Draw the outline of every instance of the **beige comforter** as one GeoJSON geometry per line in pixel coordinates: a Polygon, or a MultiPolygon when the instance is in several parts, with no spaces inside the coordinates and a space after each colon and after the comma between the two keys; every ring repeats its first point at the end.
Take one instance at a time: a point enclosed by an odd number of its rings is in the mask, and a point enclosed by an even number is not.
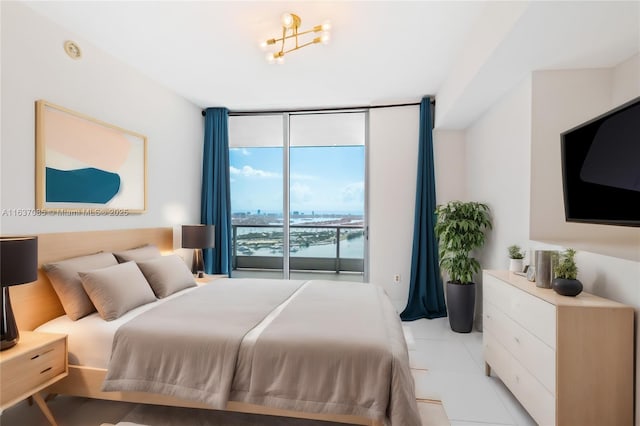
{"type": "Polygon", "coordinates": [[[214,408],[223,409],[229,399],[297,411],[356,415],[384,421],[388,424],[407,426],[420,425],[416,406],[413,381],[409,368],[407,350],[398,316],[383,291],[376,285],[325,281],[299,281],[234,279],[216,281],[166,303],[139,316],[121,327],[116,333],[110,365],[103,389],[109,391],[139,391],[165,394],[209,404],[214,408]]]}

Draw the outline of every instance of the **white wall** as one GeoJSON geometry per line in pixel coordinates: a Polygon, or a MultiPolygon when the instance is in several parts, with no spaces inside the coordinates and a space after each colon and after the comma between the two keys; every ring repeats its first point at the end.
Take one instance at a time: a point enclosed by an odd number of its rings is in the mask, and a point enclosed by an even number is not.
{"type": "Polygon", "coordinates": [[[493,229],[487,233],[486,245],[480,257],[483,269],[504,269],[508,268],[507,247],[514,244],[526,248],[528,240],[529,208],[529,162],[531,122],[530,118],[531,104],[531,82],[527,78],[499,102],[479,120],[467,129],[466,140],[467,197],[469,201],[487,202],[491,210],[493,229]]]}
{"type": "Polygon", "coordinates": [[[461,200],[465,198],[466,170],[465,131],[453,130],[434,129],[433,139],[434,145],[434,167],[436,187],[436,200],[437,204],[442,204],[454,200],[461,200]]]}
{"type": "MultiPolygon", "coordinates": [[[[488,204],[491,210],[493,229],[487,232],[485,246],[476,256],[484,269],[508,269],[507,247],[514,244],[528,249],[529,205],[529,180],[531,88],[531,79],[526,79],[489,110],[466,131],[466,163],[462,165],[466,170],[466,197],[468,201],[476,201],[488,204]]],[[[476,326],[481,329],[482,309],[482,285],[477,287],[476,308],[476,326]]],[[[481,284],[480,275],[476,281],[481,284]]]]}
{"type": "Polygon", "coordinates": [[[617,66],[612,71],[612,80],[611,101],[612,105],[620,105],[640,95],[640,54],[639,52],[617,66]]]}
{"type": "Polygon", "coordinates": [[[2,123],[1,136],[1,181],[0,206],[3,212],[0,225],[2,234],[39,233],[105,229],[150,227],[199,222],[199,214],[203,125],[200,108],[156,83],[38,14],[19,2],[1,2],[2,123]],[[43,99],[101,120],[145,135],[148,139],[148,211],[144,214],[125,217],[94,217],[12,216],[12,209],[33,209],[35,205],[35,102],[43,99]],[[76,41],[84,52],[82,60],[73,60],[64,53],[63,42],[69,39],[76,41]]]}
{"type": "Polygon", "coordinates": [[[380,108],[370,110],[369,123],[369,260],[369,281],[381,285],[387,292],[397,310],[402,311],[406,305],[409,286],[415,205],[419,126],[419,106],[380,108]],[[401,283],[393,283],[394,274],[401,274],[401,283]]]}
{"type": "MultiPolygon", "coordinates": [[[[640,65],[637,55],[612,69],[556,71],[540,71],[533,74],[531,81],[510,92],[467,130],[466,151],[469,168],[467,179],[467,198],[488,201],[493,211],[495,228],[483,253],[483,268],[507,268],[506,247],[510,242],[528,244],[531,249],[546,247],[556,241],[552,238],[539,240],[533,230],[540,221],[556,221],[562,206],[561,190],[562,184],[559,169],[559,136],[561,132],[640,94],[640,65]],[[530,169],[531,189],[525,175],[523,182],[513,177],[522,175],[530,169]],[[527,233],[530,224],[533,229],[528,242],[527,233]]],[[[640,309],[640,262],[593,252],[604,244],[599,240],[598,225],[581,224],[583,228],[562,246],[579,247],[576,259],[579,269],[578,277],[584,285],[586,291],[633,306],[637,313],[640,309]]],[[[639,229],[614,227],[605,227],[613,234],[632,234],[639,229]]],[[[640,361],[640,349],[636,339],[636,366],[640,361]]],[[[640,393],[636,392],[636,407],[640,406],[640,393]]],[[[636,389],[640,384],[640,376],[636,370],[636,389]]],[[[640,248],[640,240],[635,238],[635,248],[640,248]]]]}

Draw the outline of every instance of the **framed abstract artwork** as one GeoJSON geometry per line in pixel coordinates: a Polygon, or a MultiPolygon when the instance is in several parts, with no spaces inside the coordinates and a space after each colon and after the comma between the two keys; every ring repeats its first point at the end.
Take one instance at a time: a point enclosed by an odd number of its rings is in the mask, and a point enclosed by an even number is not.
{"type": "Polygon", "coordinates": [[[118,212],[124,214],[145,212],[147,207],[146,185],[147,177],[147,138],[141,134],[135,133],[53,104],[40,99],[36,104],[36,208],[45,211],[60,211],[91,212],[97,214],[106,214],[118,212]]]}

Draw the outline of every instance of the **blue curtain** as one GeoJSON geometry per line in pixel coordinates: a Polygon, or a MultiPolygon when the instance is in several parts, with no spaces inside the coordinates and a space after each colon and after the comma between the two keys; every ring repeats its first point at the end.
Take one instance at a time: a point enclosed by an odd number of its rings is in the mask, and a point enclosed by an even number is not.
{"type": "Polygon", "coordinates": [[[436,219],[435,212],[435,186],[433,152],[432,123],[432,114],[431,101],[429,97],[424,97],[420,103],[419,149],[413,245],[409,297],[406,307],[400,316],[402,320],[410,321],[422,318],[435,318],[447,316],[443,288],[438,259],[438,245],[434,230],[436,219]]]}
{"type": "Polygon", "coordinates": [[[231,249],[232,239],[230,196],[229,160],[228,121],[228,110],[224,108],[207,108],[205,114],[205,125],[201,209],[201,224],[215,225],[215,248],[204,250],[205,272],[209,274],[231,274],[231,249]]]}

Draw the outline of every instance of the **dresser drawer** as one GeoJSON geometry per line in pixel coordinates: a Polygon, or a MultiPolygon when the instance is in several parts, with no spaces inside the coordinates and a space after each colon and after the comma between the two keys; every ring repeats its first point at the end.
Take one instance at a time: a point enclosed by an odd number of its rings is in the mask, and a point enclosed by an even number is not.
{"type": "Polygon", "coordinates": [[[490,302],[504,311],[508,313],[512,295],[510,295],[508,285],[496,278],[485,273],[483,276],[483,302],[490,302]]]}
{"type": "Polygon", "coordinates": [[[485,301],[483,312],[483,329],[490,331],[492,336],[535,377],[536,377],[551,394],[555,396],[556,388],[556,376],[555,371],[556,359],[554,350],[521,326],[492,304],[485,301]]]}
{"type": "Polygon", "coordinates": [[[59,339],[48,344],[24,353],[2,363],[0,373],[2,377],[1,386],[0,405],[3,406],[17,399],[22,399],[32,394],[34,389],[38,388],[54,377],[66,371],[66,339],[59,339]]]}
{"type": "Polygon", "coordinates": [[[487,302],[491,303],[524,328],[537,337],[550,347],[556,349],[556,307],[550,303],[531,295],[504,282],[486,273],[483,277],[483,297],[487,302]]]}
{"type": "Polygon", "coordinates": [[[539,425],[546,426],[555,425],[555,397],[507,351],[500,343],[491,331],[485,329],[484,333],[483,346],[485,360],[526,409],[539,425]]]}

